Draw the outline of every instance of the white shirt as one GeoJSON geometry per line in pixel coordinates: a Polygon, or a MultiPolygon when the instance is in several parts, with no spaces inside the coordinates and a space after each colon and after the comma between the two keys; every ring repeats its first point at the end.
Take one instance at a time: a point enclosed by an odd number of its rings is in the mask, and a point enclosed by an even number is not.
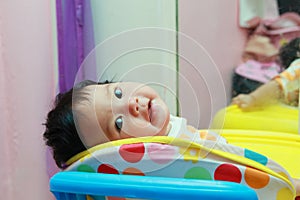
{"type": "Polygon", "coordinates": [[[187,139],[187,140],[199,143],[203,142],[203,140],[210,140],[217,141],[223,143],[227,143],[226,139],[221,136],[217,133],[213,131],[209,130],[205,130],[205,131],[198,130],[191,126],[187,125],[187,121],[185,118],[173,116],[174,115],[170,115],[170,120],[171,128],[168,134],[168,136],[176,138],[187,139]]]}

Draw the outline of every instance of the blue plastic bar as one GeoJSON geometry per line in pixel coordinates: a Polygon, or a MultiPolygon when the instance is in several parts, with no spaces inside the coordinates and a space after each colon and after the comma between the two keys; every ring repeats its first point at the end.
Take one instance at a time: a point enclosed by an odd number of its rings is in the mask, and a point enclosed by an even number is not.
{"type": "Polygon", "coordinates": [[[161,200],[162,199],[166,200],[171,199],[201,199],[218,200],[222,199],[239,200],[243,199],[248,200],[256,200],[258,199],[255,191],[244,185],[232,182],[201,180],[177,178],[156,177],[146,176],[125,175],[105,174],[82,172],[59,172],[50,179],[50,189],[55,195],[57,199],[62,200],[69,199],[70,194],[77,194],[78,198],[82,194],[86,195],[123,197],[132,198],[157,199],[161,200]],[[69,196],[65,198],[61,193],[67,193],[69,196]]]}

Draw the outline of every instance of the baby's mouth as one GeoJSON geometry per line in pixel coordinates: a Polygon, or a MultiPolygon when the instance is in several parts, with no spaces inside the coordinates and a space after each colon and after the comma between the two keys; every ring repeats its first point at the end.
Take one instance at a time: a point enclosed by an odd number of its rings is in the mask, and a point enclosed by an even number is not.
{"type": "Polygon", "coordinates": [[[152,121],[152,102],[153,104],[152,100],[149,100],[148,105],[148,116],[151,123],[152,121]]]}

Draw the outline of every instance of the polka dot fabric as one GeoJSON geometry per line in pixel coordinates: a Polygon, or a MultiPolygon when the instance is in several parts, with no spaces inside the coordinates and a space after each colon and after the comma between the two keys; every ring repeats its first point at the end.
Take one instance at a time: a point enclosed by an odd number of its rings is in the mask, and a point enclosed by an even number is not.
{"type": "Polygon", "coordinates": [[[171,140],[161,137],[161,142],[158,138],[152,143],[150,138],[143,142],[143,138],[138,138],[113,142],[109,145],[100,145],[93,149],[86,155],[82,157],[70,165],[66,170],[73,171],[83,171],[99,173],[122,174],[130,175],[171,177],[208,180],[217,180],[234,182],[246,185],[256,191],[259,199],[278,200],[286,200],[293,199],[295,194],[294,188],[290,185],[288,173],[281,167],[261,154],[245,149],[227,144],[215,144],[213,149],[209,149],[205,146],[211,146],[211,144],[198,144],[188,143],[174,139],[171,140]]]}

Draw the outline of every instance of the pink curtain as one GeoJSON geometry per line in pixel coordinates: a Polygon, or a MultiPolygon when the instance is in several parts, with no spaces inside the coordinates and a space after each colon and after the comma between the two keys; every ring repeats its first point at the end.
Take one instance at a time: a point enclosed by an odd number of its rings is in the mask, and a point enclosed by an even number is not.
{"type": "Polygon", "coordinates": [[[49,192],[48,177],[46,163],[46,148],[43,141],[42,136],[44,129],[43,125],[47,112],[51,105],[55,92],[54,64],[53,53],[53,41],[51,33],[52,29],[50,1],[30,0],[25,1],[0,1],[0,112],[0,193],[1,199],[12,200],[28,199],[33,200],[49,200],[54,199],[53,195],[49,192]]]}

